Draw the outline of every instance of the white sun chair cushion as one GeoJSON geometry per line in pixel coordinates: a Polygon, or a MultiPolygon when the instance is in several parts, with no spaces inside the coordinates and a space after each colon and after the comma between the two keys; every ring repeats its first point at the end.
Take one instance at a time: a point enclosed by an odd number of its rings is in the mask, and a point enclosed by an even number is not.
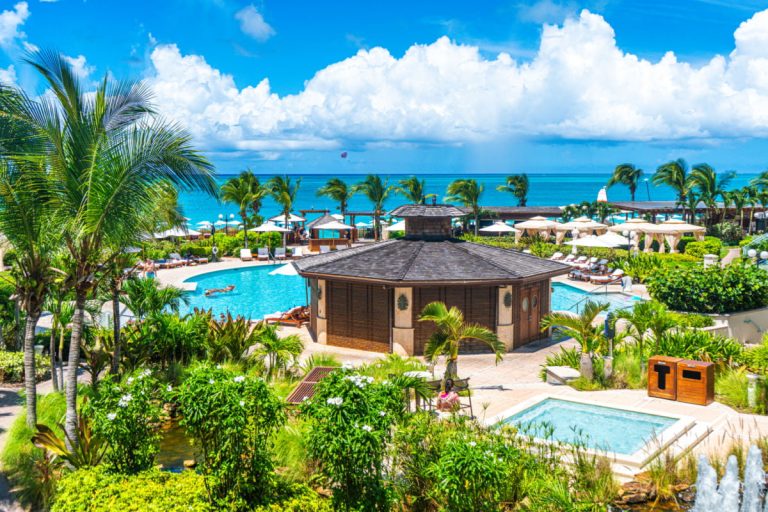
{"type": "Polygon", "coordinates": [[[243,247],[240,251],[240,259],[243,261],[249,261],[253,260],[253,257],[251,252],[250,249],[244,248],[243,247]]]}

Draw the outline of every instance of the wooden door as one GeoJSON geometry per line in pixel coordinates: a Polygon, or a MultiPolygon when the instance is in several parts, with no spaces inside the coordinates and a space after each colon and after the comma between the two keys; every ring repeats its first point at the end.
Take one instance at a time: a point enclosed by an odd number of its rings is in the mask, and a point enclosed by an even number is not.
{"type": "Polygon", "coordinates": [[[520,346],[542,337],[540,330],[540,324],[542,316],[542,311],[546,310],[546,306],[542,306],[542,301],[546,299],[542,293],[543,289],[542,284],[538,283],[531,286],[523,287],[520,292],[519,323],[519,342],[515,343],[516,346],[520,346]]]}
{"type": "Polygon", "coordinates": [[[527,287],[521,289],[520,296],[519,322],[520,328],[520,332],[519,337],[520,341],[520,345],[527,343],[530,338],[530,331],[529,327],[530,323],[531,293],[531,289],[527,287]]]}

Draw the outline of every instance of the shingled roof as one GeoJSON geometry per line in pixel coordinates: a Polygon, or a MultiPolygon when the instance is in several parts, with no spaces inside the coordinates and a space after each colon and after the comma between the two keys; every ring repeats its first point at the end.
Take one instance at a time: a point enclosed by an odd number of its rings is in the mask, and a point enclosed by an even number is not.
{"type": "Polygon", "coordinates": [[[407,283],[416,284],[486,282],[503,283],[555,276],[567,273],[571,268],[566,265],[517,251],[482,245],[453,239],[439,241],[417,240],[392,240],[304,258],[293,262],[300,274],[309,277],[332,276],[354,280],[374,281],[395,284],[407,283]]]}
{"type": "Polygon", "coordinates": [[[457,207],[448,204],[434,205],[425,205],[411,204],[400,206],[389,212],[389,215],[400,218],[417,217],[461,217],[467,214],[457,207]]]}
{"type": "Polygon", "coordinates": [[[309,230],[317,228],[318,229],[322,229],[321,226],[330,222],[336,221],[338,219],[328,214],[324,215],[306,223],[305,228],[309,230]]]}

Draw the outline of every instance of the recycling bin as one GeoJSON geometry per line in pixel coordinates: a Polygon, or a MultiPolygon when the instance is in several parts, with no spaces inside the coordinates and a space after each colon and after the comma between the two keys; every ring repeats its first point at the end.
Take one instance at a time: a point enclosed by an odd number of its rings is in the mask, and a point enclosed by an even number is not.
{"type": "Polygon", "coordinates": [[[682,360],[677,362],[677,400],[683,402],[701,405],[708,405],[714,401],[714,386],[715,382],[714,371],[714,364],[709,362],[696,361],[690,360],[682,360]]]}
{"type": "Polygon", "coordinates": [[[677,400],[677,380],[678,362],[682,360],[681,358],[662,356],[654,356],[648,359],[648,396],[672,400],[677,400]]]}

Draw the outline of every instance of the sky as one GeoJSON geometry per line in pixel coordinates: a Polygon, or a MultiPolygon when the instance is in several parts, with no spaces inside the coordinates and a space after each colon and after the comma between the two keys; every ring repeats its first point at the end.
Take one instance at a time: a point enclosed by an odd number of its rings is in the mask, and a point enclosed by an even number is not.
{"type": "Polygon", "coordinates": [[[630,162],[648,170],[679,156],[693,163],[708,162],[721,171],[759,172],[768,167],[768,0],[593,0],[485,1],[433,0],[377,2],[270,0],[255,2],[224,0],[134,0],[130,2],[67,0],[0,0],[0,80],[41,95],[42,84],[23,59],[27,51],[51,47],[68,56],[87,87],[105,76],[147,80],[161,115],[185,127],[222,173],[232,173],[248,167],[259,173],[426,173],[609,172],[616,164],[630,162]]]}

